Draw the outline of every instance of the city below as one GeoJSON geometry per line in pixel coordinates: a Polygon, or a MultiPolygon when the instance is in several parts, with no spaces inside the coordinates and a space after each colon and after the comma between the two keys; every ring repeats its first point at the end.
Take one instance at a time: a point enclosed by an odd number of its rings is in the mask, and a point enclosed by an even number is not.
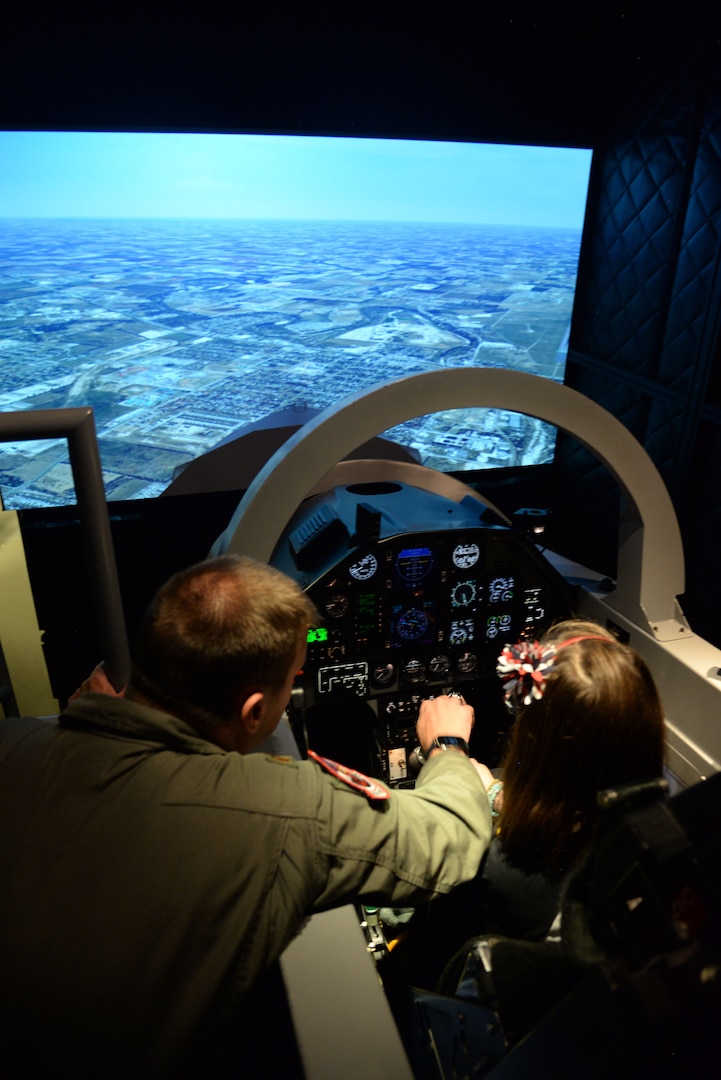
{"type": "MultiPolygon", "coordinates": [[[[107,497],[116,500],[159,496],[186,463],[281,409],[323,409],[364,388],[421,371],[454,366],[509,367],[562,381],[581,236],[574,230],[512,227],[320,221],[0,219],[3,258],[0,278],[0,412],[91,406],[94,411],[107,497]]],[[[552,457],[555,431],[531,417],[463,408],[414,420],[385,434],[417,452],[423,464],[448,471],[543,463],[552,457]]],[[[0,444],[0,490],[6,509],[63,505],[75,500],[65,440],[0,444]]]]}

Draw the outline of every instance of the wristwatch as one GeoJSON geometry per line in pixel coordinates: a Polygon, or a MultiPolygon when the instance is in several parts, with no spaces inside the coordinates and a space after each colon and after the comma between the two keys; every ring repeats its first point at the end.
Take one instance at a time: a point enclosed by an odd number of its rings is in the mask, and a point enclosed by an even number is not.
{"type": "Polygon", "coordinates": [[[463,752],[466,756],[470,756],[469,747],[468,742],[461,737],[451,736],[439,736],[434,738],[429,746],[423,754],[426,758],[433,749],[439,749],[444,751],[451,750],[457,750],[463,752]]]}

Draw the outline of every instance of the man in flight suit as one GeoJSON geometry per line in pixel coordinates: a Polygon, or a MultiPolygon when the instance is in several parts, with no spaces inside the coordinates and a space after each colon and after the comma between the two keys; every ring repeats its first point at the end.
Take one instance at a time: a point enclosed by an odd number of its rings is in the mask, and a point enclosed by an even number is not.
{"type": "Polygon", "coordinates": [[[416,730],[427,760],[415,789],[375,800],[313,763],[251,753],[276,727],[288,702],[294,678],[304,659],[307,630],[318,616],[303,590],[279,571],[245,558],[223,556],[174,575],[155,597],[139,633],[129,685],[123,696],[86,692],[71,702],[58,721],[31,719],[0,721],[0,1043],[6,1066],[13,1046],[18,1064],[7,1075],[101,1076],[215,1076],[204,1049],[230,1024],[241,1024],[256,988],[311,912],[356,900],[414,905],[474,877],[491,836],[491,819],[483,781],[457,741],[469,740],[473,711],[460,699],[443,697],[423,703],[416,730]]]}

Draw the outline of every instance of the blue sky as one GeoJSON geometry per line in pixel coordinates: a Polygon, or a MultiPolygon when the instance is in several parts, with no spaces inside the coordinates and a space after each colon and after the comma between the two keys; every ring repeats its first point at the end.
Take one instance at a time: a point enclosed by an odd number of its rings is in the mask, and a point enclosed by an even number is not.
{"type": "Polygon", "coordinates": [[[256,135],[45,132],[0,132],[0,217],[91,217],[252,218],[426,221],[578,228],[582,227],[591,155],[590,150],[399,140],[256,135]]]}

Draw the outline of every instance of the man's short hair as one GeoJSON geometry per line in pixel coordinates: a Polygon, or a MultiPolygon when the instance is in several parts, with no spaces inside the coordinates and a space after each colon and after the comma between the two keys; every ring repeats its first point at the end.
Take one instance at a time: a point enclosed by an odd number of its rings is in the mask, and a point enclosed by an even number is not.
{"type": "Polygon", "coordinates": [[[128,696],[142,699],[184,719],[212,725],[228,721],[239,694],[256,689],[271,692],[281,689],[309,627],[319,624],[319,616],[309,597],[290,577],[272,567],[243,556],[226,555],[194,565],[174,575],[156,594],[142,622],[136,642],[128,696]]]}

